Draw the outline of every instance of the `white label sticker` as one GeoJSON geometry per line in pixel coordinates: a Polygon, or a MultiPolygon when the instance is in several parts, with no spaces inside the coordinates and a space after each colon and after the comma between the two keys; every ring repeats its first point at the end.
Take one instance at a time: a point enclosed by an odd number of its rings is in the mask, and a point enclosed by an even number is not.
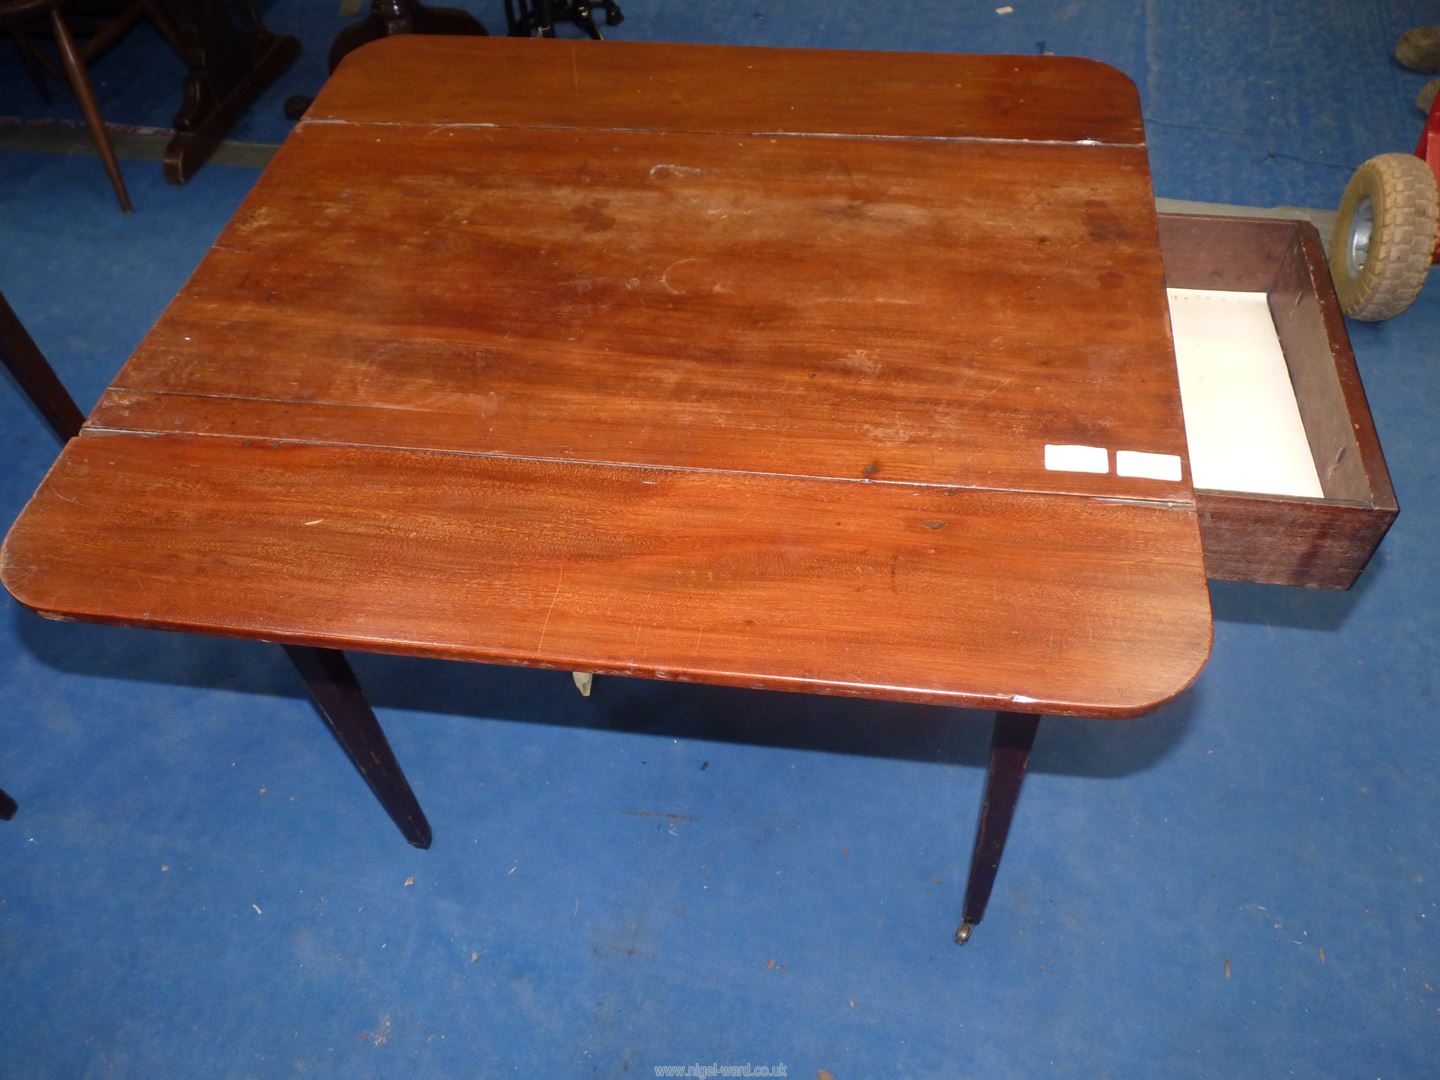
{"type": "Polygon", "coordinates": [[[1044,448],[1044,458],[1045,468],[1049,471],[1079,472],[1105,474],[1109,472],[1108,452],[1106,448],[1077,445],[1062,445],[1046,444],[1044,448]]]}
{"type": "Polygon", "coordinates": [[[1116,472],[1118,476],[1174,481],[1181,480],[1181,458],[1177,455],[1130,451],[1116,451],[1116,472]]]}

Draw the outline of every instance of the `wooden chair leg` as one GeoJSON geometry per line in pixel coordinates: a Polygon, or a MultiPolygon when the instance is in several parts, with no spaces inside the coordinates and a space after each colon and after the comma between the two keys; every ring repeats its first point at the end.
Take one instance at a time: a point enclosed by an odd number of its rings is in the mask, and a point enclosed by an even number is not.
{"type": "Polygon", "coordinates": [[[18,810],[18,806],[14,800],[2,789],[0,789],[0,820],[12,820],[18,810]]]}
{"type": "Polygon", "coordinates": [[[338,650],[286,645],[285,650],[305,681],[318,710],[372,791],[410,844],[422,849],[430,847],[432,836],[430,826],[344,654],[338,650]]]}
{"type": "Polygon", "coordinates": [[[963,908],[963,921],[956,934],[957,944],[964,944],[983,917],[991,894],[1038,727],[1039,716],[1031,714],[996,713],[986,782],[963,908]]]}
{"type": "Polygon", "coordinates": [[[183,61],[185,57],[185,47],[179,31],[159,0],[141,0],[145,13],[159,33],[183,61]]]}
{"type": "Polygon", "coordinates": [[[51,10],[50,17],[58,49],[70,84],[81,105],[89,130],[113,186],[122,211],[131,213],[132,207],[110,140],[103,123],[90,81],[81,60],[74,40],[57,7],[51,10]]]}
{"type": "Polygon", "coordinates": [[[42,57],[23,28],[13,27],[10,32],[27,73],[43,101],[48,105],[54,100],[46,80],[42,57]]]}
{"type": "Polygon", "coordinates": [[[0,296],[0,359],[62,441],[67,441],[79,433],[85,418],[1,293],[0,296]]]}
{"type": "Polygon", "coordinates": [[[139,0],[134,0],[122,12],[100,25],[78,49],[81,62],[87,65],[103,53],[127,33],[138,22],[144,11],[139,0]]]}

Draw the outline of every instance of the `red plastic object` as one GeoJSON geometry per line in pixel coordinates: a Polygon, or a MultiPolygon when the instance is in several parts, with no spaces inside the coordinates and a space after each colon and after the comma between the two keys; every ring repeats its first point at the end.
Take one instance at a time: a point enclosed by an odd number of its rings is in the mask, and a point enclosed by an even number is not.
{"type": "MultiPolygon", "coordinates": [[[[1440,183],[1440,95],[1437,96],[1431,107],[1415,151],[1416,155],[1426,162],[1437,177],[1437,183],[1440,183]]],[[[1437,243],[1432,259],[1433,263],[1440,264],[1440,235],[1437,235],[1437,243]]]]}

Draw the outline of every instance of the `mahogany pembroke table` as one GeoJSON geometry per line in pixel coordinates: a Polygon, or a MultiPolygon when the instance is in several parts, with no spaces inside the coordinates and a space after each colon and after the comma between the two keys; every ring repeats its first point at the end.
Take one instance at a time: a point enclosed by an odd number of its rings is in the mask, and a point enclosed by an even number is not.
{"type": "Polygon", "coordinates": [[[362,48],[342,64],[198,268],[63,452],[7,538],[0,567],[8,590],[41,615],[283,642],[355,763],[411,843],[428,846],[431,831],[340,650],[352,649],[999,711],[959,940],[982,919],[1040,714],[1122,718],[1147,712],[1188,688],[1210,653],[1211,617],[1139,103],[1133,84],[1113,69],[1084,59],[840,52],[503,39],[398,37],[362,48]]]}

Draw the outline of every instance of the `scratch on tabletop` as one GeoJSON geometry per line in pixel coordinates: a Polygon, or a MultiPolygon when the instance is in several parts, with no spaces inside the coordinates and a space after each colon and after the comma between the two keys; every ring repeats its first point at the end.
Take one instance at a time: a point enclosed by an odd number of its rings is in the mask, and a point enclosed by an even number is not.
{"type": "Polygon", "coordinates": [[[549,623],[560,594],[563,583],[564,567],[560,568],[555,591],[545,617],[536,651],[540,651],[543,647],[549,623]]]}

